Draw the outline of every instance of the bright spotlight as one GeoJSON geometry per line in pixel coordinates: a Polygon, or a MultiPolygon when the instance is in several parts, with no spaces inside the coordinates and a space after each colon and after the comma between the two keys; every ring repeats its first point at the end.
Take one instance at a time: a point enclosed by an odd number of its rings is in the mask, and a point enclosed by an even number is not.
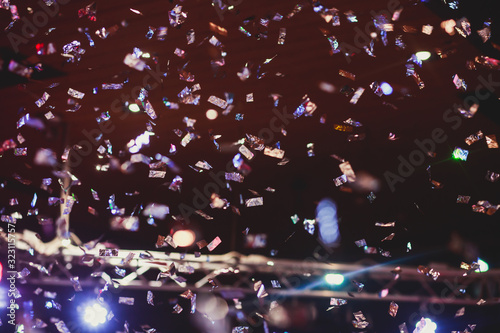
{"type": "Polygon", "coordinates": [[[424,61],[430,58],[431,57],[431,53],[427,51],[421,51],[416,53],[415,52],[416,57],[421,61],[424,61]]]}
{"type": "Polygon", "coordinates": [[[330,274],[326,274],[325,277],[324,276],[326,282],[331,285],[340,285],[342,284],[344,280],[344,276],[342,274],[334,273],[328,273],[330,274]]]}
{"type": "Polygon", "coordinates": [[[422,317],[420,321],[416,323],[416,327],[413,333],[434,333],[437,328],[437,327],[436,323],[432,322],[432,320],[428,318],[424,318],[422,317]]]}
{"type": "Polygon", "coordinates": [[[392,94],[393,90],[392,86],[389,84],[385,82],[382,82],[380,86],[384,95],[388,95],[392,94]]]}
{"type": "Polygon", "coordinates": [[[139,112],[140,110],[140,109],[139,105],[135,103],[130,103],[128,107],[130,112],[139,112]]]}
{"type": "Polygon", "coordinates": [[[217,118],[218,117],[218,113],[217,111],[213,109],[210,109],[206,111],[206,116],[209,120],[213,120],[217,118]]]}
{"type": "Polygon", "coordinates": [[[190,246],[194,243],[195,239],[195,234],[193,231],[189,230],[177,230],[173,235],[173,240],[175,244],[181,247],[186,247],[190,246]]]}
{"type": "Polygon", "coordinates": [[[91,326],[95,327],[97,326],[105,323],[107,318],[108,312],[108,311],[105,307],[100,304],[96,302],[94,303],[89,305],[85,307],[83,314],[83,320],[88,324],[91,326]]]}
{"type": "Polygon", "coordinates": [[[478,259],[477,263],[479,264],[479,268],[474,271],[476,272],[487,272],[489,270],[489,266],[486,262],[479,258],[478,259]]]}

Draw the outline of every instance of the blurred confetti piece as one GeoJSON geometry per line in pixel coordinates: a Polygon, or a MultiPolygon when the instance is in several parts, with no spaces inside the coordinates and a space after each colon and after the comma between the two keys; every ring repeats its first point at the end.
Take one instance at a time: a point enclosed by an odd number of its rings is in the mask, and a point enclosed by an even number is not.
{"type": "Polygon", "coordinates": [[[245,200],[245,203],[246,207],[250,207],[261,206],[263,205],[263,197],[256,197],[258,198],[253,198],[245,200]]]}
{"type": "Polygon", "coordinates": [[[134,305],[134,303],[135,299],[132,297],[119,297],[118,302],[119,304],[130,305],[130,306],[134,305]]]}
{"type": "Polygon", "coordinates": [[[220,238],[218,236],[212,240],[207,246],[208,250],[211,251],[212,251],[222,242],[220,238]]]}
{"type": "Polygon", "coordinates": [[[392,301],[390,304],[389,310],[389,314],[393,317],[395,317],[397,314],[399,306],[398,304],[392,301]]]}
{"type": "Polygon", "coordinates": [[[380,227],[395,227],[395,222],[391,222],[385,223],[377,222],[376,221],[375,226],[380,227]]]}
{"type": "Polygon", "coordinates": [[[352,167],[348,161],[347,161],[340,164],[339,167],[341,171],[347,178],[347,182],[355,182],[356,180],[356,176],[352,168],[352,167]]]}
{"type": "Polygon", "coordinates": [[[356,76],[354,74],[344,70],[339,70],[339,75],[349,79],[355,81],[356,76]]]}
{"type": "Polygon", "coordinates": [[[465,139],[465,142],[468,144],[466,145],[470,145],[480,140],[484,137],[484,133],[483,135],[482,131],[479,131],[475,134],[473,134],[469,136],[465,139]]]}
{"type": "Polygon", "coordinates": [[[173,308],[174,311],[172,312],[178,314],[182,312],[183,310],[183,309],[179,304],[175,304],[175,306],[173,308]]]}
{"type": "Polygon", "coordinates": [[[440,275],[440,273],[431,268],[426,267],[422,265],[419,265],[417,270],[418,272],[427,276],[432,277],[433,280],[437,280],[437,279],[440,275]]]}
{"type": "Polygon", "coordinates": [[[39,108],[44,105],[50,96],[48,93],[44,92],[41,98],[36,101],[35,103],[39,108]]]}
{"type": "Polygon", "coordinates": [[[154,296],[152,292],[153,291],[147,291],[147,303],[150,305],[154,306],[154,302],[153,300],[154,296]]]}
{"type": "Polygon", "coordinates": [[[489,149],[494,149],[499,148],[499,146],[497,142],[496,136],[494,135],[487,135],[486,137],[485,135],[487,145],[489,149]]]}
{"type": "Polygon", "coordinates": [[[465,307],[460,308],[457,312],[456,312],[454,317],[456,318],[464,315],[465,313],[465,307]]]}
{"type": "Polygon", "coordinates": [[[67,93],[74,98],[81,99],[85,96],[85,94],[76,90],[69,88],[67,93]]]}
{"type": "Polygon", "coordinates": [[[462,195],[458,195],[456,202],[457,203],[464,204],[468,204],[470,200],[471,197],[470,196],[462,195]]]}
{"type": "Polygon", "coordinates": [[[286,151],[276,148],[266,147],[265,146],[263,154],[268,156],[280,159],[283,159],[285,152],[286,151]]]}

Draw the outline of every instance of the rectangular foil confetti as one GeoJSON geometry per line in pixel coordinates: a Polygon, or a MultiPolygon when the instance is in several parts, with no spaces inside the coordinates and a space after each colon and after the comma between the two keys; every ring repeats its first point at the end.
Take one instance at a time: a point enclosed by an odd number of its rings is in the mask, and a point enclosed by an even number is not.
{"type": "Polygon", "coordinates": [[[393,301],[390,303],[389,310],[390,311],[388,311],[391,316],[394,317],[396,316],[398,311],[399,305],[393,301]]]}
{"type": "Polygon", "coordinates": [[[207,246],[208,250],[211,251],[212,251],[222,242],[220,238],[218,236],[210,242],[207,246]]]}
{"type": "Polygon", "coordinates": [[[228,103],[224,100],[213,95],[209,97],[208,102],[217,106],[223,109],[226,109],[228,105],[228,103]]]}
{"type": "Polygon", "coordinates": [[[50,96],[48,93],[44,92],[41,98],[36,101],[35,103],[39,108],[44,105],[50,96]]]}
{"type": "Polygon", "coordinates": [[[76,90],[69,88],[67,93],[74,98],[81,99],[85,96],[85,94],[76,90]]]}
{"type": "Polygon", "coordinates": [[[264,155],[265,155],[276,158],[281,159],[284,157],[285,151],[282,150],[277,148],[265,147],[264,150],[264,155]]]}
{"type": "Polygon", "coordinates": [[[253,198],[245,200],[245,203],[246,207],[262,206],[263,204],[263,197],[256,197],[258,198],[253,198]]]}

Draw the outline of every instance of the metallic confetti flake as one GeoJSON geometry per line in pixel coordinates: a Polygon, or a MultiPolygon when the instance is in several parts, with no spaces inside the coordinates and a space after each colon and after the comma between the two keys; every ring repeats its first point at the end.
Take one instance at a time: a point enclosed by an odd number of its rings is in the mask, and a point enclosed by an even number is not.
{"type": "Polygon", "coordinates": [[[393,317],[394,317],[398,314],[397,313],[399,306],[398,304],[392,301],[390,304],[389,310],[389,314],[393,317]]]}
{"type": "Polygon", "coordinates": [[[376,222],[375,225],[375,226],[382,227],[395,227],[395,222],[391,222],[387,223],[376,222]]]}
{"type": "Polygon", "coordinates": [[[485,135],[486,141],[488,148],[493,149],[499,148],[499,146],[497,142],[496,135],[487,135],[486,137],[485,135]]]}
{"type": "Polygon", "coordinates": [[[486,175],[485,179],[490,182],[494,182],[498,181],[500,177],[500,173],[496,173],[489,170],[488,170],[486,174],[486,175]]]}
{"type": "Polygon", "coordinates": [[[48,93],[44,92],[41,98],[36,101],[35,103],[39,108],[44,105],[50,96],[48,93]]]}
{"type": "Polygon", "coordinates": [[[226,171],[225,175],[225,179],[228,180],[239,182],[241,182],[240,183],[244,181],[244,176],[236,172],[228,173],[226,171]]]}
{"type": "Polygon", "coordinates": [[[483,135],[482,131],[479,131],[475,134],[473,134],[469,136],[465,139],[465,142],[469,145],[470,145],[480,140],[484,137],[484,133],[483,135]]]}
{"type": "Polygon", "coordinates": [[[135,299],[132,297],[119,297],[118,302],[120,304],[130,305],[130,306],[134,305],[134,303],[135,299]]]}
{"type": "Polygon", "coordinates": [[[263,197],[256,197],[258,198],[253,198],[245,200],[245,203],[246,207],[262,206],[263,204],[263,197]]]}
{"type": "Polygon", "coordinates": [[[351,104],[356,104],[363,93],[364,93],[365,89],[361,87],[359,87],[355,92],[352,97],[350,101],[351,104]]]}
{"type": "Polygon", "coordinates": [[[248,160],[252,160],[254,156],[254,155],[246,146],[242,145],[239,148],[239,152],[248,160]]]}
{"type": "Polygon", "coordinates": [[[419,265],[417,270],[418,272],[427,276],[432,277],[433,280],[437,280],[437,279],[440,275],[440,273],[436,271],[431,268],[426,267],[422,265],[419,265]]]}
{"type": "Polygon", "coordinates": [[[118,250],[116,249],[99,249],[99,256],[118,256],[118,250]]]}
{"type": "Polygon", "coordinates": [[[116,266],[115,269],[115,273],[119,276],[123,278],[123,276],[124,278],[126,274],[126,270],[124,269],[122,269],[116,266]]]}
{"type": "Polygon", "coordinates": [[[166,171],[149,170],[149,178],[165,178],[166,174],[166,171]]]}
{"type": "Polygon", "coordinates": [[[356,176],[352,168],[352,167],[348,161],[341,163],[339,166],[340,169],[347,178],[347,182],[355,182],[356,180],[356,176]]]}
{"type": "Polygon", "coordinates": [[[454,317],[456,318],[464,315],[465,313],[465,307],[460,308],[457,312],[456,312],[454,317]]]}
{"type": "Polygon", "coordinates": [[[250,331],[250,327],[242,326],[237,326],[232,329],[231,333],[249,333],[250,331]]]}
{"type": "Polygon", "coordinates": [[[183,309],[179,304],[175,304],[175,306],[173,308],[174,311],[172,312],[178,314],[182,312],[183,310],[183,309]]]}
{"type": "Polygon", "coordinates": [[[335,185],[336,187],[337,185],[337,187],[342,185],[346,183],[347,183],[347,176],[345,175],[343,175],[338,177],[333,180],[335,185]]]}
{"type": "Polygon", "coordinates": [[[347,302],[345,299],[337,298],[331,298],[330,301],[330,305],[334,307],[339,307],[348,303],[347,302]]]}
{"type": "Polygon", "coordinates": [[[209,102],[223,109],[226,109],[228,105],[228,103],[224,100],[212,95],[212,96],[209,97],[208,102],[209,102]]]}
{"type": "Polygon", "coordinates": [[[73,97],[74,98],[81,99],[86,95],[83,93],[78,91],[71,88],[69,88],[67,92],[68,94],[69,95],[73,97]]]}
{"type": "Polygon", "coordinates": [[[278,280],[271,280],[272,287],[275,288],[281,288],[281,286],[278,280]]]}
{"type": "Polygon", "coordinates": [[[452,154],[452,155],[454,159],[458,159],[466,162],[469,152],[470,151],[457,147],[456,146],[452,154]]]}
{"type": "Polygon", "coordinates": [[[27,148],[14,148],[14,155],[17,156],[27,156],[27,148]]]}
{"type": "Polygon", "coordinates": [[[266,148],[265,146],[263,154],[268,156],[280,159],[283,159],[285,152],[286,151],[277,148],[267,147],[266,148]]]}
{"type": "Polygon", "coordinates": [[[456,88],[465,91],[467,89],[467,85],[464,80],[459,77],[458,74],[455,74],[453,77],[453,83],[455,84],[456,88]]]}
{"type": "Polygon", "coordinates": [[[392,240],[394,238],[395,234],[396,233],[392,233],[386,237],[383,239],[382,238],[382,242],[388,240],[392,240]]]}
{"type": "Polygon", "coordinates": [[[150,305],[154,306],[154,302],[153,300],[154,296],[152,292],[153,291],[147,291],[147,303],[150,305]]]}
{"type": "Polygon", "coordinates": [[[279,33],[278,40],[277,44],[279,45],[283,45],[285,41],[286,35],[286,28],[280,28],[279,33]]]}
{"type": "Polygon", "coordinates": [[[361,247],[363,247],[367,245],[366,240],[364,239],[359,240],[355,241],[356,246],[361,247]]]}
{"type": "Polygon", "coordinates": [[[246,95],[246,101],[247,103],[252,102],[254,102],[254,98],[253,93],[250,93],[246,95]]]}
{"type": "Polygon", "coordinates": [[[339,70],[339,75],[354,81],[356,76],[355,75],[355,74],[349,72],[344,70],[339,70]]]}
{"type": "Polygon", "coordinates": [[[211,251],[212,251],[222,242],[220,238],[218,236],[212,240],[207,246],[208,250],[211,251]]]}

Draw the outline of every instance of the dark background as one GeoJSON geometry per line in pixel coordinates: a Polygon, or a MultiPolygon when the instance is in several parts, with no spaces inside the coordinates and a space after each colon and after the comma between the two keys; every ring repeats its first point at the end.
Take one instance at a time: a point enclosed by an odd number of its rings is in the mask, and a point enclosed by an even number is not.
{"type": "MultiPolygon", "coordinates": [[[[84,133],[98,128],[95,118],[103,111],[110,111],[114,131],[103,136],[113,144],[113,159],[122,163],[130,158],[125,144],[146,130],[148,115],[112,111],[113,102],[142,84],[145,74],[125,66],[122,59],[136,47],[157,57],[160,70],[166,74],[160,85],[149,91],[149,99],[158,114],[151,142],[141,153],[153,157],[158,153],[169,156],[181,170],[175,173],[168,169],[165,179],[148,179],[148,167],[137,164],[130,174],[119,171],[97,172],[94,166],[110,162],[109,158],[99,159],[95,150],[70,171],[83,183],[70,189],[79,198],[71,213],[70,230],[84,242],[103,236],[102,240],[124,249],[154,250],[157,235],[165,235],[180,223],[198,230],[198,240],[220,237],[223,242],[213,253],[235,251],[268,255],[277,249],[276,257],[302,259],[309,257],[319,241],[302,229],[303,218],[314,219],[316,203],[327,196],[337,202],[341,244],[328,258],[333,262],[353,262],[367,258],[384,264],[393,260],[406,265],[428,265],[439,261],[458,268],[461,261],[472,262],[481,256],[493,269],[500,266],[500,256],[496,246],[500,228],[498,213],[491,216],[472,212],[471,206],[481,199],[500,204],[498,184],[485,181],[486,171],[500,172],[498,149],[488,149],[484,139],[468,147],[463,140],[478,131],[500,137],[497,92],[482,102],[473,119],[462,119],[457,130],[443,120],[444,112],[474,93],[481,77],[500,82],[498,71],[479,66],[470,71],[465,64],[481,54],[498,59],[498,27],[492,1],[462,1],[456,11],[439,1],[400,1],[404,9],[386,47],[377,39],[372,58],[362,50],[348,60],[341,54],[331,55],[326,35],[355,46],[356,27],[363,31],[373,12],[387,10],[387,1],[323,1],[326,8],[337,7],[342,25],[332,28],[304,1],[304,10],[287,20],[296,3],[289,1],[243,1],[220,19],[209,1],[97,1],[97,21],[78,17],[77,11],[90,3],[76,0],[60,6],[60,12],[15,52],[6,35],[11,32],[21,34],[22,21],[1,35],[1,141],[22,134],[26,142],[18,147],[28,147],[28,157],[13,156],[12,150],[4,152],[0,158],[4,215],[17,211],[26,216],[17,223],[17,230],[28,229],[39,233],[43,241],[50,241],[56,234],[41,227],[35,217],[26,217],[33,194],[37,193],[39,214],[57,219],[60,207],[48,207],[47,197],[58,196],[60,189],[50,167],[35,165],[32,160],[38,148],[51,148],[60,157],[65,148],[86,140],[84,133]],[[237,151],[229,145],[249,134],[257,135],[261,129],[268,128],[274,114],[271,93],[281,94],[278,109],[293,112],[306,93],[318,107],[312,117],[303,116],[286,124],[287,136],[276,132],[270,146],[279,143],[290,163],[278,167],[278,160],[259,153],[248,163],[252,170],[243,183],[230,182],[231,190],[221,188],[220,195],[240,210],[241,214],[206,207],[202,210],[215,218],[209,221],[193,214],[188,221],[175,220],[181,204],[193,205],[194,189],[203,192],[204,186],[212,181],[207,172],[196,173],[188,166],[205,159],[216,172],[223,171],[237,151]],[[131,214],[135,208],[153,202],[168,204],[171,214],[151,227],[142,214],[138,233],[113,231],[109,227],[110,212],[106,200],[114,193],[117,205],[131,214]],[[392,193],[383,177],[387,171],[397,173],[400,156],[407,158],[417,147],[413,141],[427,139],[435,128],[442,128],[448,139],[435,146],[436,157],[428,158],[392,193]],[[332,153],[349,161],[358,175],[364,172],[381,183],[373,204],[367,199],[367,191],[341,191],[332,180],[342,174],[332,153]],[[234,110],[212,121],[205,119],[205,111],[213,106],[206,101],[211,94],[223,98],[226,91],[234,94],[234,110]],[[177,102],[177,93],[196,82],[201,84],[201,105],[181,105],[178,110],[166,109],[161,99],[177,102]],[[429,49],[435,56],[416,69],[426,86],[421,91],[405,71],[405,64],[414,52],[429,49]],[[448,35],[439,27],[443,20],[467,16],[473,32],[468,38],[448,35]],[[347,142],[347,134],[332,128],[350,117],[364,124],[358,131],[366,135],[363,141],[347,142]],[[31,66],[41,62],[44,69],[27,80],[7,71],[10,59],[31,66]],[[183,148],[173,129],[186,131],[183,117],[196,118],[195,130],[201,137],[183,148]],[[63,45],[78,39],[86,51],[80,61],[70,62],[60,55],[63,45]],[[251,233],[267,233],[267,246],[262,249],[245,248],[243,231],[248,227],[251,233]],[[204,40],[214,35],[221,41],[227,54],[224,66],[214,71],[210,64],[221,52],[204,40]],[[188,14],[187,21],[176,29],[168,24],[168,11],[179,3],[188,14]],[[86,94],[77,113],[66,112],[69,87],[86,94]],[[364,238],[371,245],[391,252],[392,258],[365,254],[353,241],[364,238]],[[393,95],[378,97],[368,87],[373,81],[388,81],[394,89],[393,95]],[[16,130],[16,121],[27,113],[45,123],[42,130],[25,126],[16,130]],[[355,106],[341,91],[344,86],[367,89],[355,106]],[[145,38],[149,27],[169,26],[166,41],[145,38]],[[489,17],[492,21],[492,39],[483,44],[476,32],[489,17]],[[239,202],[255,196],[249,190],[257,191],[264,199],[264,206],[247,208],[239,202]],[[36,55],[37,43],[55,43],[57,54],[36,55]],[[466,162],[450,159],[455,146],[471,151],[466,162]],[[457,91],[451,79],[456,73],[465,80],[469,88],[466,92],[457,91]],[[103,40],[94,34],[97,29],[118,25],[117,31],[103,40]],[[192,84],[180,80],[177,71],[187,63],[185,69],[196,76],[192,84]],[[178,174],[183,178],[181,193],[168,190],[168,184],[178,174]],[[100,90],[101,83],[118,83],[128,79],[122,90],[100,90]],[[253,76],[243,82],[236,75],[247,62],[253,76]],[[39,189],[42,178],[53,177],[52,193],[39,189]],[[227,36],[221,36],[209,30],[209,21],[228,30],[227,36]],[[268,74],[257,80],[257,66],[275,55],[276,59],[261,68],[268,74]],[[39,109],[34,103],[46,90],[52,97],[39,109]],[[395,229],[375,228],[375,222],[397,221],[395,229]],[[433,179],[445,185],[440,189],[433,189],[426,169],[430,164],[433,179]],[[328,93],[317,88],[322,81],[335,85],[335,93],[328,93]],[[349,23],[343,13],[353,9],[360,23],[349,23]],[[278,32],[284,26],[287,30],[285,45],[277,45],[278,32]],[[401,50],[394,46],[395,37],[401,33],[407,49],[401,50]],[[209,134],[220,134],[221,151],[217,151],[209,134]],[[186,46],[186,33],[194,28],[196,42],[186,46]],[[455,204],[458,195],[472,196],[468,205],[455,204]],[[338,75],[340,69],[356,74],[355,82],[338,75]],[[435,55],[436,49],[455,51],[443,60],[435,55]],[[420,33],[423,24],[435,26],[431,36],[420,33]],[[91,48],[85,35],[78,30],[87,29],[96,44],[91,48]],[[47,121],[44,116],[51,104],[56,120],[47,121]],[[315,157],[307,157],[307,143],[314,143],[315,157]],[[13,178],[14,173],[32,182],[25,186],[13,178]],[[187,52],[183,60],[172,53],[179,47],[187,52]],[[403,33],[403,25],[416,27],[417,33],[403,33]],[[268,29],[259,24],[260,18],[270,17],[268,29]],[[253,34],[249,38],[237,30],[240,25],[253,34]],[[397,233],[391,242],[380,241],[391,232],[397,233]],[[295,213],[302,219],[296,226],[289,219],[295,213]],[[271,21],[276,12],[285,16],[281,22],[271,21]],[[99,193],[101,201],[92,200],[91,188],[99,193]],[[245,103],[247,93],[254,93],[254,103],[245,103]],[[19,206],[8,206],[10,197],[19,200],[19,206]],[[168,154],[171,143],[178,147],[175,155],[168,154]],[[390,132],[397,134],[398,140],[387,140],[390,132]],[[88,213],[88,206],[95,208],[99,216],[88,213]],[[242,121],[235,120],[235,113],[245,114],[242,121]],[[412,251],[406,252],[406,243],[412,243],[412,251]],[[139,10],[143,15],[132,13],[129,8],[139,10]],[[265,191],[268,186],[277,190],[273,193],[265,191]],[[136,191],[135,197],[124,194],[136,191]],[[327,122],[319,123],[324,114],[327,122]]],[[[323,314],[326,300],[311,300],[322,314],[310,331],[345,331],[353,328],[345,316],[360,309],[373,320],[371,331],[391,332],[417,308],[411,304],[407,315],[402,310],[395,321],[386,315],[386,306],[355,302],[334,315],[323,314]]],[[[161,331],[167,327],[159,312],[136,309],[141,314],[134,327],[147,322],[161,331]]],[[[471,322],[484,321],[483,332],[488,332],[489,310],[472,309],[466,313],[471,322]]],[[[17,3],[20,16],[30,18],[27,7],[40,12],[40,5],[33,1],[17,3]]],[[[171,331],[184,331],[188,315],[171,316],[171,331]]],[[[3,27],[10,23],[10,13],[2,9],[0,18],[3,27]]],[[[122,324],[127,309],[120,308],[115,314],[122,324]]],[[[450,329],[464,329],[460,318],[452,323],[450,329]]],[[[457,309],[450,307],[442,317],[448,320],[457,309]]],[[[152,59],[146,61],[152,68],[156,67],[152,59]]]]}

